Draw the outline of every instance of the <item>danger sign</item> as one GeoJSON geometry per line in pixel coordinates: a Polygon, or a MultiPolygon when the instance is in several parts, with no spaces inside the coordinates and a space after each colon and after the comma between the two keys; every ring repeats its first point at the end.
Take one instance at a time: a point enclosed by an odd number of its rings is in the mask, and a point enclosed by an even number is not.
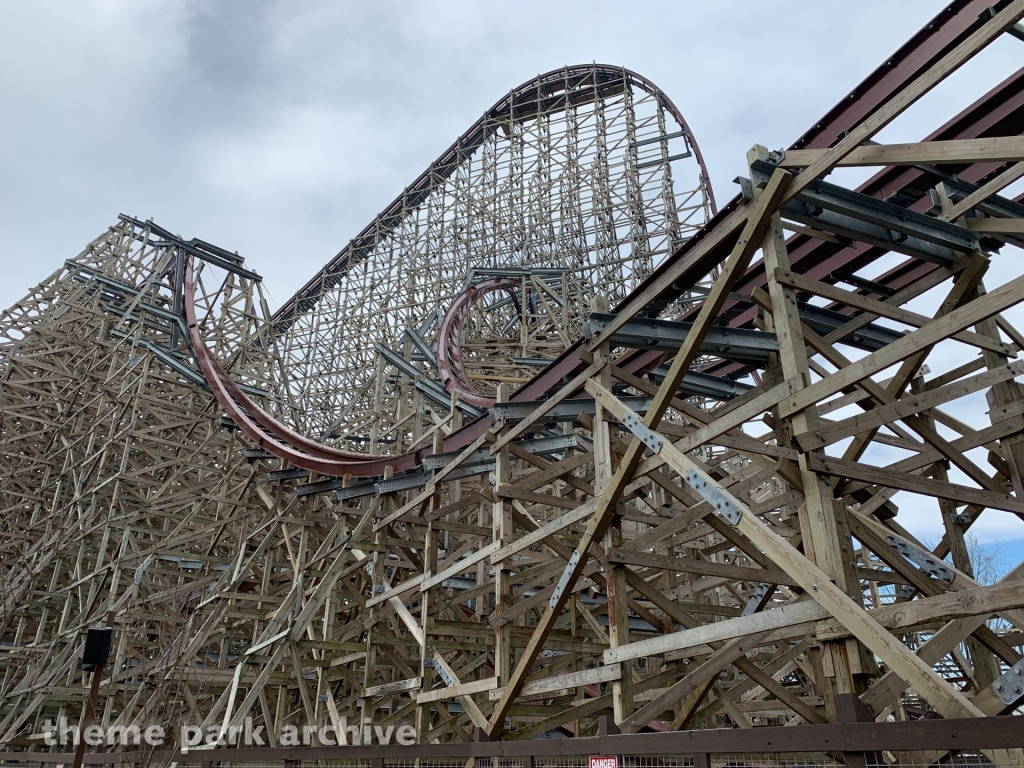
{"type": "Polygon", "coordinates": [[[617,756],[590,756],[589,761],[589,768],[619,768],[619,760],[617,756]]]}

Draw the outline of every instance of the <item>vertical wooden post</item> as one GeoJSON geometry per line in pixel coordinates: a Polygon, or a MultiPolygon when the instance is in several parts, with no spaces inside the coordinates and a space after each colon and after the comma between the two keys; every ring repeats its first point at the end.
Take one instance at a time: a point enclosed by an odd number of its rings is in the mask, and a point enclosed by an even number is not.
{"type": "MultiPolygon", "coordinates": [[[[628,587],[626,581],[625,566],[621,564],[610,565],[606,570],[607,609],[609,621],[609,644],[612,649],[629,643],[629,630],[628,587]]],[[[610,428],[604,407],[597,403],[593,425],[595,473],[595,492],[599,497],[611,481],[614,470],[613,466],[610,428]]],[[[634,711],[632,680],[632,662],[620,662],[621,671],[620,678],[612,683],[614,720],[617,724],[628,721],[634,711]]],[[[622,526],[622,517],[616,514],[604,536],[603,545],[606,552],[623,545],[622,526]]],[[[599,375],[599,384],[610,390],[612,385],[610,365],[606,364],[599,375]]],[[[607,342],[598,347],[597,358],[609,362],[610,348],[607,342]]]]}
{"type": "MultiPolygon", "coordinates": [[[[975,574],[961,524],[957,523],[957,505],[953,500],[939,498],[938,502],[946,534],[946,538],[954,566],[963,573],[973,577],[975,574]]],[[[972,635],[965,640],[973,670],[964,670],[973,676],[978,689],[987,688],[1000,674],[999,664],[994,654],[972,635]]],[[[932,478],[944,482],[948,482],[948,472],[944,461],[939,461],[934,466],[932,478]]],[[[923,393],[924,383],[920,376],[911,381],[911,393],[923,393]]],[[[930,427],[934,428],[934,419],[925,411],[917,417],[930,427]]]]}
{"type": "MultiPolygon", "coordinates": [[[[377,547],[372,556],[372,583],[371,594],[375,595],[384,590],[383,579],[385,548],[383,542],[387,528],[383,528],[375,533],[374,540],[377,547]]],[[[375,705],[375,699],[363,694],[360,715],[360,744],[367,745],[372,741],[372,729],[375,705]]],[[[377,645],[374,641],[374,627],[366,632],[366,644],[363,685],[364,690],[374,684],[377,645]]],[[[393,503],[389,496],[383,502],[381,512],[385,516],[392,511],[393,503]]],[[[393,475],[393,469],[388,466],[385,472],[385,479],[390,479],[393,475]]],[[[380,606],[374,606],[369,609],[371,616],[380,610],[380,606]]]]}
{"type": "MultiPolygon", "coordinates": [[[[1022,389],[1015,381],[1011,380],[995,385],[987,394],[990,419],[993,424],[1003,421],[1008,418],[1015,418],[1019,422],[1018,429],[1024,429],[1024,416],[1007,410],[1022,399],[1022,389]]],[[[1016,494],[1024,497],[1024,435],[1018,434],[1005,436],[1000,442],[1002,455],[1007,464],[1007,469],[1016,494]]],[[[1000,339],[998,323],[995,317],[990,317],[975,326],[976,331],[993,339],[1000,339]]],[[[982,354],[986,367],[990,370],[1007,364],[1007,357],[990,350],[983,350],[982,354]]],[[[941,209],[947,215],[954,206],[947,196],[941,183],[936,189],[941,209]]],[[[975,296],[985,295],[984,284],[979,280],[973,292],[975,296]]],[[[954,221],[963,225],[962,218],[954,221]]]]}
{"type": "MultiPolygon", "coordinates": [[[[952,500],[940,499],[939,503],[953,565],[959,570],[973,577],[975,573],[964,535],[964,530],[956,520],[956,505],[952,500]]],[[[1001,673],[999,662],[995,655],[971,634],[965,641],[973,668],[974,682],[979,690],[989,687],[1001,673]]],[[[1000,409],[1021,399],[1021,389],[1014,380],[996,384],[987,394],[990,421],[994,424],[1000,421],[1003,414],[1000,409]]],[[[1008,436],[999,443],[1017,494],[1021,495],[1024,491],[1020,475],[1022,464],[1017,463],[1018,456],[1024,462],[1024,452],[1021,447],[1015,447],[1015,440],[1019,444],[1020,436],[1008,436]]],[[[975,330],[994,339],[1000,339],[996,318],[989,318],[976,326],[975,330]]],[[[1007,357],[984,349],[982,355],[987,368],[991,370],[1008,363],[1007,357]]],[[[944,187],[941,183],[937,188],[941,208],[944,213],[949,211],[953,205],[946,195],[944,187]]],[[[944,462],[939,462],[932,476],[937,480],[948,481],[948,473],[944,462]]],[[[919,376],[910,381],[912,393],[923,389],[924,383],[919,376]]],[[[976,298],[985,293],[983,282],[979,281],[973,293],[976,298]]],[[[923,419],[930,426],[934,426],[934,419],[925,411],[918,418],[923,419]]],[[[1021,419],[1020,415],[1011,418],[1021,419]]]]}
{"type": "MultiPolygon", "coordinates": [[[[845,528],[838,523],[831,486],[827,480],[809,469],[806,453],[799,454],[799,466],[806,501],[800,519],[807,554],[844,592],[850,590],[846,575],[852,555],[850,542],[844,538],[845,528]]],[[[811,384],[809,365],[794,290],[774,280],[775,270],[789,271],[790,265],[780,215],[774,214],[769,228],[762,242],[764,262],[772,304],[773,322],[778,339],[780,360],[784,377],[803,389],[811,384]]],[[[825,692],[826,708],[830,721],[835,719],[833,695],[854,692],[853,670],[847,651],[847,641],[824,644],[822,652],[826,676],[832,680],[825,692]]],[[[790,435],[817,430],[820,424],[817,409],[812,406],[787,419],[790,435]]],[[[760,151],[767,154],[764,148],[755,146],[747,157],[752,163],[760,151]]],[[[855,664],[859,670],[859,650],[855,641],[849,641],[856,656],[855,664]]]]}
{"type": "MultiPolygon", "coordinates": [[[[511,646],[511,622],[504,622],[495,631],[495,675],[498,687],[503,687],[507,682],[512,669],[511,646]]],[[[503,545],[511,542],[513,535],[513,523],[509,505],[502,497],[496,497],[492,510],[492,532],[494,541],[501,541],[503,545]]],[[[495,612],[500,613],[510,608],[512,599],[512,575],[505,561],[500,561],[495,568],[495,612]]],[[[507,483],[511,478],[509,450],[507,446],[500,449],[495,458],[495,488],[507,483]]],[[[509,394],[509,385],[503,382],[497,386],[497,402],[507,402],[509,394]]],[[[488,567],[486,560],[483,566],[488,567]]]]}
{"type": "MultiPolygon", "coordinates": [[[[432,651],[430,641],[431,621],[430,616],[434,590],[430,589],[420,594],[420,618],[423,640],[420,650],[421,691],[426,692],[433,687],[435,676],[433,668],[432,651]]],[[[432,519],[427,526],[424,543],[423,564],[424,573],[436,573],[438,561],[438,533],[432,519]]],[[[416,726],[417,738],[421,739],[431,728],[431,703],[418,704],[416,711],[416,726]]],[[[440,429],[434,431],[433,450],[435,454],[443,452],[444,436],[440,429]]],[[[440,488],[431,497],[427,509],[432,511],[440,507],[440,488]]]]}

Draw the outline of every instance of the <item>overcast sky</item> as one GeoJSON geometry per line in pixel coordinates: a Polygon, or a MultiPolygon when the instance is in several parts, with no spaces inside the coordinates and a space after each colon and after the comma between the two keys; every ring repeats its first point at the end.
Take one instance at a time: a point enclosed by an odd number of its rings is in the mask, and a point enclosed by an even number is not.
{"type": "MultiPolygon", "coordinates": [[[[264,279],[275,305],[280,305],[505,92],[543,71],[589,61],[629,67],[652,80],[679,105],[704,152],[719,202],[735,194],[730,180],[744,170],[744,152],[755,142],[775,148],[789,144],[943,7],[941,3],[923,0],[666,2],[369,2],[126,0],[0,0],[0,255],[0,305],[9,306],[125,212],[239,252],[264,279]]],[[[1024,43],[1005,36],[880,136],[884,140],[917,140],[1024,63],[1024,43]]]]}
{"type": "MultiPolygon", "coordinates": [[[[792,141],[941,8],[941,3],[913,0],[842,3],[798,2],[384,2],[132,1],[0,0],[0,253],[4,268],[0,304],[6,307],[115,221],[119,211],[154,220],[185,237],[197,236],[241,253],[264,278],[272,298],[279,306],[504,93],[542,71],[590,61],[629,67],[656,82],[682,109],[706,156],[720,201],[733,196],[731,179],[743,170],[744,152],[755,142],[778,148],[792,141]]],[[[964,94],[1005,77],[1022,45],[1012,39],[983,78],[964,94]]],[[[944,109],[930,110],[911,139],[963,105],[967,96],[944,109]]]]}

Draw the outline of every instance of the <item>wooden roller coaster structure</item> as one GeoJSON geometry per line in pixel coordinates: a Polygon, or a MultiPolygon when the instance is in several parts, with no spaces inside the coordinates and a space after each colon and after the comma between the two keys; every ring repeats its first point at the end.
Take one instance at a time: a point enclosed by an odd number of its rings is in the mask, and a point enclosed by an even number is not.
{"type": "MultiPolygon", "coordinates": [[[[981,515],[1024,518],[1024,337],[1014,320],[1024,299],[1024,203],[1003,192],[1024,175],[1024,68],[917,144],[875,144],[872,137],[1002,34],[1019,35],[1024,1],[956,0],[787,150],[750,149],[740,194],[718,210],[696,140],[677,109],[651,82],[625,69],[590,64],[541,75],[503,98],[277,313],[270,312],[258,277],[237,254],[126,215],[0,318],[0,748],[19,760],[63,760],[46,738],[52,722],[92,720],[105,729],[158,724],[175,733],[192,726],[230,741],[246,723],[264,726],[269,748],[284,747],[287,726],[312,727],[312,745],[381,740],[383,729],[411,725],[420,745],[795,726],[819,734],[850,716],[877,722],[1014,718],[1024,702],[1024,562],[990,584],[976,570],[967,532],[981,515]],[[89,627],[114,628],[108,665],[90,673],[79,664],[89,627]],[[924,543],[901,524],[900,506],[942,522],[942,540],[924,543]],[[854,165],[880,169],[855,191],[824,180],[835,169],[854,165]]],[[[948,763],[949,745],[884,753],[886,764],[948,763]]],[[[1024,737],[982,751],[991,763],[1024,765],[1024,737]]],[[[173,758],[136,749],[137,763],[173,758]]]]}

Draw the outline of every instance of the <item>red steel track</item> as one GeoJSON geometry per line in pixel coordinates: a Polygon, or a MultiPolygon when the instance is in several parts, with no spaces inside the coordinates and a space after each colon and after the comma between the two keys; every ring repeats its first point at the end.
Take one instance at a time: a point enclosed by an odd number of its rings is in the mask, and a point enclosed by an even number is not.
{"type": "MultiPolygon", "coordinates": [[[[417,467],[429,450],[395,456],[370,455],[340,450],[315,442],[285,427],[254,404],[226,374],[204,344],[196,321],[190,260],[185,276],[185,307],[192,347],[218,402],[236,425],[260,447],[300,468],[331,476],[351,475],[365,477],[382,475],[388,466],[399,472],[417,467]]],[[[953,2],[805,133],[791,148],[824,148],[833,144],[981,25],[980,15],[992,4],[992,0],[960,0],[953,2]]],[[[1024,69],[1020,70],[928,138],[938,140],[1014,135],[1024,132],[1024,69]]],[[[798,235],[789,241],[793,269],[816,279],[835,282],[831,276],[843,270],[854,271],[878,259],[883,252],[867,245],[844,248],[798,235]]],[[[857,190],[883,199],[899,193],[912,198],[911,209],[928,209],[927,190],[939,180],[916,168],[886,168],[857,190]]],[[[730,218],[742,202],[738,195],[712,217],[702,230],[662,263],[615,311],[639,311],[639,296],[669,268],[687,261],[697,244],[730,218]]],[[[584,366],[579,342],[517,391],[512,400],[538,400],[584,366]]],[[[726,238],[720,246],[688,264],[684,277],[673,285],[674,292],[695,284],[728,255],[734,239],[726,238]]],[[[912,259],[875,280],[896,290],[933,269],[933,265],[912,259]]],[[[484,416],[446,439],[444,451],[458,450],[473,441],[489,427],[484,416]]],[[[632,372],[648,370],[663,362],[665,353],[639,352],[627,356],[619,363],[632,372]]],[[[732,302],[722,310],[730,326],[748,325],[756,312],[748,305],[732,302]]],[[[964,181],[976,181],[992,174],[992,163],[948,168],[964,181]]],[[[317,300],[312,294],[319,278],[312,281],[274,317],[288,322],[296,311],[296,300],[317,300]]],[[[745,294],[766,282],[762,267],[754,264],[735,288],[745,294]]],[[[709,371],[721,375],[735,371],[735,364],[721,363],[709,371]]],[[[631,77],[657,91],[650,82],[630,72],[631,77]]],[[[530,81],[519,90],[537,87],[537,81],[530,81]]],[[[673,115],[685,126],[680,113],[672,106],[673,115]]],[[[326,269],[343,259],[344,251],[326,269]]],[[[694,142],[695,155],[704,167],[694,142]]]]}
{"type": "Polygon", "coordinates": [[[515,299],[515,291],[520,286],[520,281],[504,278],[491,278],[471,286],[457,296],[443,318],[438,332],[437,365],[442,383],[450,393],[457,392],[461,399],[475,406],[489,408],[495,404],[495,398],[485,396],[478,393],[467,375],[461,353],[460,342],[462,323],[472,305],[487,295],[497,292],[505,292],[515,299]]]}
{"type": "Polygon", "coordinates": [[[397,471],[410,469],[421,462],[423,456],[419,452],[390,457],[381,457],[336,449],[312,440],[286,427],[264,411],[245,394],[223,369],[206,346],[197,321],[194,299],[193,262],[190,254],[186,262],[183,296],[185,313],[191,344],[198,363],[218,402],[235,424],[255,443],[270,453],[300,468],[332,476],[352,475],[365,477],[383,474],[387,466],[397,471]]]}

